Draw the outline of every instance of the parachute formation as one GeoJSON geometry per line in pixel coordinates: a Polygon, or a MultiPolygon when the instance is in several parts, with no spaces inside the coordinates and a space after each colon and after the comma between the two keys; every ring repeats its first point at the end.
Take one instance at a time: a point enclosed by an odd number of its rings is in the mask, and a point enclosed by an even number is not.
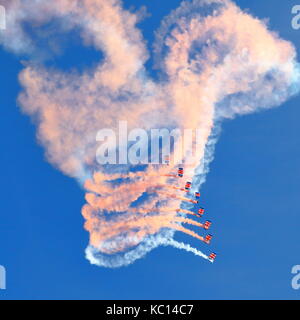
{"type": "MultiPolygon", "coordinates": [[[[101,242],[101,251],[107,254],[115,254],[119,251],[123,251],[137,244],[146,236],[150,234],[154,234],[164,228],[182,232],[199,240],[209,245],[212,239],[212,234],[201,235],[183,226],[184,224],[194,226],[208,231],[213,223],[209,220],[202,223],[186,217],[189,215],[199,218],[203,218],[204,208],[198,206],[200,196],[199,191],[191,192],[192,186],[192,182],[187,182],[182,185],[182,179],[184,176],[184,168],[179,167],[176,174],[163,174],[159,177],[167,180],[166,184],[152,185],[158,176],[154,167],[148,174],[145,172],[139,172],[119,175],[115,174],[110,177],[113,180],[108,180],[109,176],[105,174],[105,178],[96,172],[93,179],[86,181],[85,188],[91,192],[86,195],[87,204],[83,208],[82,213],[87,221],[84,227],[91,233],[91,244],[98,247],[101,242]],[[166,201],[158,206],[154,201],[150,201],[150,205],[139,204],[138,208],[128,208],[128,203],[123,201],[121,194],[125,194],[127,201],[130,197],[127,192],[134,192],[136,197],[136,190],[146,190],[150,197],[154,195],[158,196],[161,203],[161,197],[165,197],[166,201]],[[168,207],[168,199],[190,203],[197,206],[192,211],[174,207],[168,207]],[[110,210],[114,211],[114,218],[110,219],[103,214],[100,218],[99,213],[107,205],[105,201],[111,201],[114,207],[110,206],[110,210]],[[130,185],[125,193],[123,181],[120,188],[114,185],[118,179],[127,180],[130,176],[130,185]],[[122,246],[115,246],[118,238],[122,239],[125,237],[131,240],[122,246]],[[123,209],[129,216],[124,219],[124,214],[123,209]],[[103,181],[107,182],[103,186],[103,181]],[[170,189],[175,192],[170,193],[170,189]],[[184,192],[184,196],[180,195],[184,192]],[[144,189],[146,185],[148,188],[144,189]]],[[[215,256],[204,256],[209,262],[214,262],[216,255],[214,252],[215,256]]]]}

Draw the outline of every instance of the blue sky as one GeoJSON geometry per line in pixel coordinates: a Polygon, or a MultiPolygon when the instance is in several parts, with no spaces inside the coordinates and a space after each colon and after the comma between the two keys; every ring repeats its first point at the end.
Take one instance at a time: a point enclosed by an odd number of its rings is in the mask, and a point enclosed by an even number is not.
{"type": "MultiPolygon", "coordinates": [[[[158,248],[129,267],[113,270],[91,266],[84,256],[84,250],[88,242],[88,235],[83,228],[83,219],[80,213],[84,200],[83,192],[74,180],[64,176],[45,161],[43,148],[36,143],[35,128],[29,118],[21,113],[16,104],[16,98],[20,89],[17,79],[21,66],[16,57],[0,50],[1,73],[0,99],[1,103],[0,132],[2,151],[0,159],[1,168],[0,237],[0,264],[7,268],[7,291],[0,291],[0,299],[300,299],[300,292],[291,288],[292,266],[300,263],[300,243],[299,238],[300,216],[300,173],[299,96],[292,99],[279,108],[225,122],[208,178],[202,190],[202,198],[210,219],[214,221],[213,230],[215,238],[211,246],[219,255],[214,265],[200,258],[172,248],[158,248]]],[[[260,18],[269,18],[271,28],[278,31],[282,37],[293,42],[299,53],[300,45],[300,32],[291,28],[291,9],[298,1],[241,0],[236,3],[260,18]]],[[[137,0],[126,0],[126,6],[145,4],[152,15],[139,25],[151,47],[154,33],[163,17],[179,5],[180,1],[137,0]]],[[[77,65],[83,66],[82,61],[94,61],[98,55],[71,43],[69,49],[58,60],[59,67],[66,68],[77,65]]],[[[176,239],[184,241],[208,253],[210,248],[182,234],[177,234],[176,239]]]]}

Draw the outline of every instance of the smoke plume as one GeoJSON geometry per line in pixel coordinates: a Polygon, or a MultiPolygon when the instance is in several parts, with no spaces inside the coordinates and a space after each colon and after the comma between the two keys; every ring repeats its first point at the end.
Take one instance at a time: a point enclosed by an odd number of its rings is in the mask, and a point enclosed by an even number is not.
{"type": "Polygon", "coordinates": [[[202,226],[193,220],[187,218],[183,211],[191,212],[194,204],[183,202],[185,195],[175,190],[170,190],[169,186],[182,187],[180,180],[172,176],[176,171],[176,165],[145,166],[141,168],[129,165],[99,165],[96,160],[97,141],[96,136],[99,129],[108,128],[117,131],[119,120],[127,120],[128,129],[141,128],[161,128],[198,129],[200,133],[197,161],[185,169],[185,175],[193,182],[191,191],[198,191],[205,180],[220,131],[220,124],[222,120],[278,106],[299,92],[299,67],[294,46],[279,37],[277,33],[270,31],[266,23],[241,10],[232,1],[212,0],[186,1],[163,20],[157,33],[154,48],[155,65],[159,73],[158,79],[154,79],[144,65],[149,58],[149,50],[137,25],[141,18],[141,14],[126,10],[120,0],[10,0],[4,2],[7,13],[7,31],[0,33],[0,42],[5,49],[27,60],[18,78],[23,88],[18,100],[23,112],[33,118],[36,123],[38,142],[45,147],[48,161],[66,175],[78,180],[86,192],[82,214],[86,220],[84,228],[90,233],[90,242],[86,250],[86,257],[93,264],[108,267],[118,267],[130,264],[158,246],[171,246],[188,251],[207,259],[206,255],[186,244],[180,243],[173,239],[177,230],[203,241],[203,236],[189,229],[187,225],[202,226]],[[56,56],[60,43],[49,42],[46,54],[38,44],[41,39],[75,31],[83,44],[100,52],[102,57],[97,64],[83,71],[66,72],[57,68],[48,68],[46,61],[49,55],[56,56]]]}

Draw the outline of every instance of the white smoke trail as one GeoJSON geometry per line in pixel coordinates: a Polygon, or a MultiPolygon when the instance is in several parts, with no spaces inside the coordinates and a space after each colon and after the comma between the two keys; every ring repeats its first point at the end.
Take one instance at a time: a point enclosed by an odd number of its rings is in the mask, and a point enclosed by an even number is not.
{"type": "Polygon", "coordinates": [[[90,263],[95,265],[104,267],[115,268],[129,265],[137,260],[142,258],[148,253],[154,249],[160,246],[164,245],[168,245],[172,243],[172,238],[174,235],[174,231],[168,230],[163,230],[158,234],[153,236],[149,236],[140,244],[135,249],[119,254],[112,256],[105,255],[100,253],[98,249],[90,246],[86,249],[86,257],[90,262],[90,263]]]}
{"type": "Polygon", "coordinates": [[[201,257],[207,260],[209,260],[208,256],[202,253],[201,251],[194,248],[187,244],[178,242],[173,239],[169,239],[163,244],[165,245],[169,245],[174,247],[175,248],[187,251],[188,252],[190,252],[197,256],[201,257]]]}
{"type": "Polygon", "coordinates": [[[209,260],[208,256],[202,253],[201,251],[194,248],[187,244],[181,243],[173,239],[174,233],[173,231],[167,231],[165,230],[160,233],[154,236],[147,237],[138,247],[131,251],[116,255],[112,257],[100,253],[99,250],[89,245],[86,250],[86,257],[90,262],[92,264],[102,267],[115,268],[129,265],[133,263],[137,260],[142,258],[148,253],[154,249],[160,246],[171,246],[178,249],[193,253],[195,255],[203,258],[209,260]]]}

